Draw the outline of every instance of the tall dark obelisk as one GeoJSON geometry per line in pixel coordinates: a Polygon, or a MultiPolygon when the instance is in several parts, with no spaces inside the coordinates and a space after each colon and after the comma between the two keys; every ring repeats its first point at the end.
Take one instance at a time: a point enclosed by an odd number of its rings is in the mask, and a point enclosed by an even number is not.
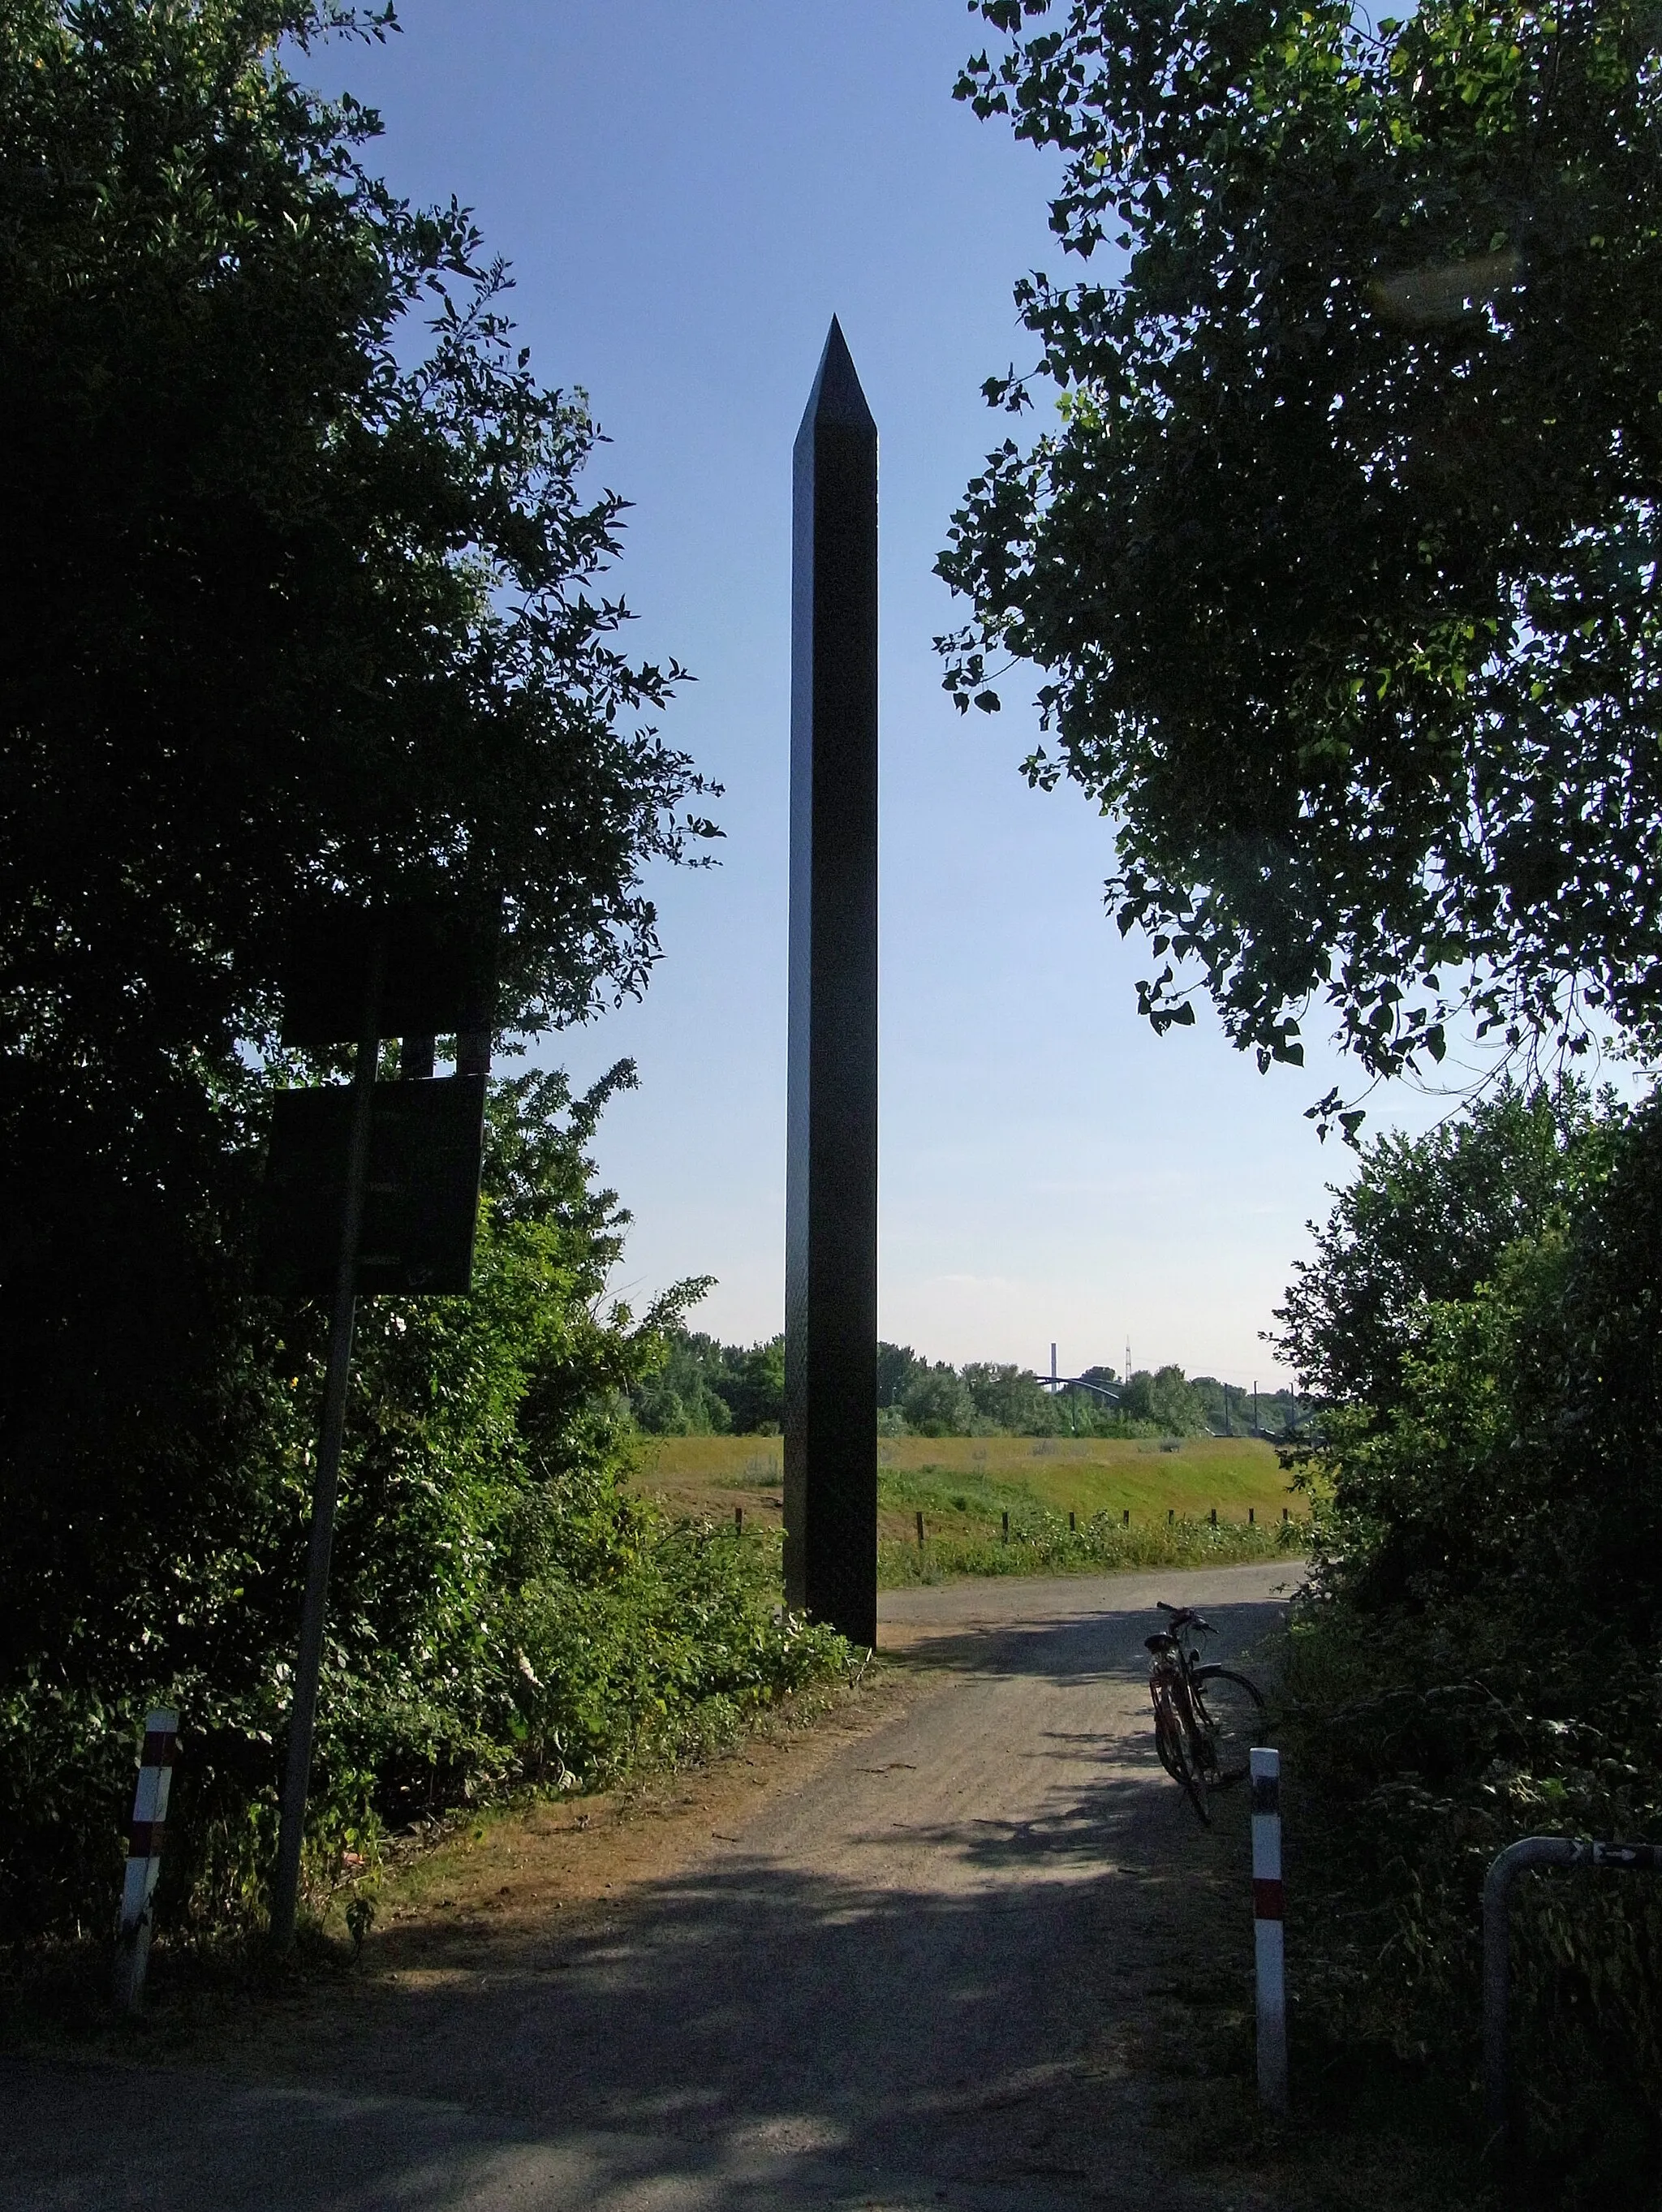
{"type": "Polygon", "coordinates": [[[868,1647],[876,1636],[877,833],[878,728],[877,433],[840,328],[834,319],[794,447],[788,1072],[786,1291],[785,1580],[788,1602],[868,1647]]]}

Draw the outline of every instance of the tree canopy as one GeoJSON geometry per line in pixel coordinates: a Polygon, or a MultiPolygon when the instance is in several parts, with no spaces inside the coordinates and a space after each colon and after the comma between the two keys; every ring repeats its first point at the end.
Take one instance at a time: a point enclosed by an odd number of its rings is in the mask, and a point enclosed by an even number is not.
{"type": "Polygon", "coordinates": [[[617,642],[624,610],[598,583],[617,550],[621,497],[581,483],[598,435],[583,397],[542,386],[503,313],[507,278],[462,208],[412,209],[362,165],[380,118],[350,99],[323,100],[289,70],[328,30],[384,36],[392,14],[311,0],[20,0],[0,33],[0,374],[9,400],[0,483],[13,526],[0,553],[9,641],[0,665],[0,1121],[11,1128],[64,1110],[80,1122],[75,1146],[165,1175],[201,1131],[210,1076],[235,1081],[238,1047],[269,1038],[286,919],[307,890],[420,894],[467,884],[506,894],[510,947],[503,1018],[511,1025],[581,1013],[600,988],[637,986],[657,949],[640,869],[707,826],[678,811],[697,779],[636,717],[662,704],[679,671],[630,662],[617,642]]]}
{"type": "Polygon", "coordinates": [[[1327,1406],[1365,1404],[1380,1416],[1405,1403],[1403,1363],[1433,1307],[1471,1300],[1494,1276],[1506,1250],[1526,1239],[1540,1239],[1565,1221],[1584,1184],[1604,1169],[1603,1153],[1623,1126],[1610,1094],[1594,1101],[1583,1084],[1566,1079],[1551,1091],[1502,1085],[1464,1115],[1416,1139],[1388,1133],[1361,1146],[1356,1175],[1334,1198],[1326,1223],[1312,1225],[1313,1255],[1296,1262],[1274,1341],[1277,1354],[1327,1406]]]}
{"type": "Polygon", "coordinates": [[[0,375],[9,410],[0,460],[6,641],[0,662],[0,1326],[15,1419],[4,1450],[38,1473],[81,1454],[101,1480],[142,1461],[137,1408],[169,1437],[212,1419],[180,1394],[219,1389],[242,1270],[283,942],[294,903],[310,891],[502,894],[508,936],[500,1021],[506,1029],[579,1015],[600,993],[638,988],[657,952],[642,868],[709,827],[685,811],[698,780],[646,723],[680,672],[624,656],[622,602],[604,589],[624,501],[583,480],[599,435],[582,396],[542,385],[505,316],[506,276],[460,207],[411,208],[363,165],[380,119],[349,99],[326,101],[299,80],[325,33],[385,36],[391,13],[314,0],[18,0],[0,30],[0,375]]]}
{"type": "Polygon", "coordinates": [[[1044,738],[1025,765],[1036,784],[1072,777],[1116,823],[1117,867],[1107,890],[1121,930],[1147,929],[1158,963],[1139,994],[1156,1027],[1189,1020],[1202,981],[1238,1045],[1297,1062],[1311,1004],[1324,1003],[1345,1046],[1373,1073],[1440,1060],[1456,1011],[1500,1037],[1582,1041],[1588,1015],[1653,1036],[1662,1002],[1662,751],[1659,750],[1657,495],[1662,462],[1662,86],[1654,9],[1615,0],[1428,1],[1377,27],[1342,0],[1177,0],[1154,10],[1122,0],[979,0],[1006,45],[969,63],[957,93],[1065,161],[1050,224],[1067,252],[1123,253],[1118,271],[1065,284],[1033,274],[1016,289],[1038,368],[993,378],[988,397],[1019,412],[1044,378],[1060,389],[1057,416],[1030,445],[1007,439],[970,487],[939,568],[973,613],[944,647],[957,703],[993,708],[1007,659],[1038,665],[1044,738]]]}
{"type": "Polygon", "coordinates": [[[1180,1366],[1169,1364],[1154,1371],[1138,1370],[1126,1379],[1120,1402],[1123,1416],[1129,1421],[1150,1424],[1166,1435],[1203,1434],[1208,1424],[1201,1401],[1180,1366]]]}

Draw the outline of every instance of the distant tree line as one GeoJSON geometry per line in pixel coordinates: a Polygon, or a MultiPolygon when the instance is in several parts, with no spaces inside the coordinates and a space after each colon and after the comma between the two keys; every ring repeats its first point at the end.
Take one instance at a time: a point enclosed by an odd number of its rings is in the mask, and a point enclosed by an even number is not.
{"type": "Polygon", "coordinates": [[[661,1370],[630,1390],[630,1407],[639,1428],[654,1434],[778,1434],[782,1428],[784,1409],[784,1340],[782,1334],[751,1346],[723,1345],[710,1334],[679,1328],[669,1333],[667,1356],[661,1370]]]}
{"type": "MultiPolygon", "coordinates": [[[[1133,1437],[1265,1433],[1279,1437],[1298,1432],[1307,1419],[1311,1407],[1286,1389],[1257,1394],[1205,1375],[1189,1378],[1177,1364],[1135,1371],[1124,1382],[1109,1364],[1084,1370],[1081,1381],[1117,1395],[1112,1400],[1086,1388],[1052,1393],[1034,1370],[1012,1364],[932,1362],[910,1346],[880,1342],[878,1355],[877,1426],[886,1436],[1066,1435],[1133,1437]]],[[[680,1328],[673,1333],[665,1365],[630,1390],[631,1410],[640,1429],[653,1434],[777,1434],[784,1419],[784,1341],[782,1334],[747,1346],[722,1344],[711,1335],[680,1328]]]]}

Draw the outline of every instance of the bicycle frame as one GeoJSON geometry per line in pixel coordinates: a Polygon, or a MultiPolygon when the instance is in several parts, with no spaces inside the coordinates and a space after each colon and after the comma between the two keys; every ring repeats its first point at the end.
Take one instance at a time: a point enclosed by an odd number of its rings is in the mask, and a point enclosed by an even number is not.
{"type": "Polygon", "coordinates": [[[1246,1769],[1225,1771],[1221,1752],[1220,1719],[1207,1703],[1206,1686],[1215,1678],[1243,1692],[1261,1709],[1263,1700],[1254,1685],[1229,1668],[1202,1665],[1199,1649],[1188,1640],[1189,1632],[1212,1634],[1211,1624],[1196,1613],[1170,1607],[1163,1608],[1174,1615],[1171,1626],[1145,1638],[1145,1646],[1152,1655],[1148,1686],[1154,1711],[1156,1745],[1163,1765],[1184,1788],[1202,1824],[1210,1825],[1206,1797],[1213,1789],[1227,1788],[1244,1776],[1246,1769]]]}
{"type": "Polygon", "coordinates": [[[1146,1639],[1153,1656],[1148,1685],[1154,1713],[1156,1749],[1167,1772],[1181,1784],[1202,1824],[1209,1825],[1207,1795],[1210,1773],[1215,1771],[1209,1720],[1190,1676],[1195,1660],[1175,1634],[1165,1632],[1146,1639]]]}
{"type": "MultiPolygon", "coordinates": [[[[1194,1671],[1200,1662],[1199,1649],[1185,1647],[1181,1635],[1165,1630],[1145,1639],[1146,1647],[1154,1655],[1150,1671],[1151,1693],[1157,1680],[1168,1689],[1186,1728],[1197,1732],[1209,1732],[1210,1722],[1194,1680],[1194,1671]]],[[[1202,1623],[1202,1632],[1213,1632],[1202,1623]]]]}

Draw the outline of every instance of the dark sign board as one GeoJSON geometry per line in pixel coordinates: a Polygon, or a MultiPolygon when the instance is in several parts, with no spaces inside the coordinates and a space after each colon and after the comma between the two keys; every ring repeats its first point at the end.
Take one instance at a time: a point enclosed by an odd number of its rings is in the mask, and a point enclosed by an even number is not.
{"type": "Polygon", "coordinates": [[[283,1044],[318,1051],[358,1040],[362,1034],[374,932],[384,929],[387,946],[377,1034],[382,1037],[418,1037],[460,1032],[488,1032],[494,1028],[500,910],[452,902],[393,905],[376,912],[339,901],[302,910],[292,924],[284,979],[283,1044]]]}
{"type": "MultiPolygon", "coordinates": [[[[370,1147],[356,1285],[359,1294],[459,1294],[470,1290],[480,1178],[485,1079],[479,1074],[433,1080],[379,1084],[374,1086],[370,1147]]],[[[271,1291],[326,1298],[333,1294],[339,1255],[352,1098],[351,1085],[281,1091],[276,1098],[265,1185],[262,1279],[271,1291]]]]}

